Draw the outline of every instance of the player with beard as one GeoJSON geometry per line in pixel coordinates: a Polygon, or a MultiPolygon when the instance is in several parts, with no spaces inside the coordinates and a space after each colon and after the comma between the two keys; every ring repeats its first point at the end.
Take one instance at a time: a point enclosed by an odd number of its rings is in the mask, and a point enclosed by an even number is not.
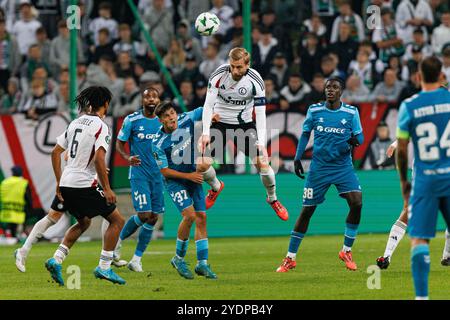
{"type": "MultiPolygon", "coordinates": [[[[128,265],[129,269],[136,272],[143,272],[141,260],[143,253],[146,249],[152,237],[153,230],[158,218],[164,211],[164,202],[162,177],[159,169],[152,155],[152,140],[159,129],[161,125],[154,112],[156,107],[160,102],[158,89],[151,87],[147,87],[142,94],[142,109],[129,115],[125,118],[121,129],[117,137],[116,148],[122,158],[130,164],[129,173],[132,200],[134,208],[137,213],[129,218],[121,232],[114,255],[116,259],[120,259],[120,252],[121,242],[133,234],[140,227],[137,244],[134,255],[128,265]],[[125,150],[125,146],[128,141],[130,148],[130,155],[125,150]]],[[[127,262],[122,260],[123,264],[127,262]]]]}
{"type": "Polygon", "coordinates": [[[304,171],[301,163],[301,159],[309,140],[312,131],[314,131],[313,157],[308,176],[304,185],[303,200],[303,208],[292,232],[287,255],[276,272],[286,272],[296,267],[296,254],[307,230],[311,218],[317,206],[325,200],[325,194],[333,183],[336,187],[340,196],[346,199],[350,209],[346,222],[343,249],[339,252],[339,256],[349,270],[356,270],[357,266],[353,260],[351,249],[355,239],[360,221],[362,204],[362,195],[361,188],[353,167],[351,154],[353,148],[363,143],[363,133],[357,108],[346,104],[341,101],[341,97],[344,86],[343,79],[335,77],[327,80],[325,84],[326,101],[321,103],[311,105],[308,109],[306,118],[303,125],[303,133],[300,137],[294,162],[296,175],[304,179],[304,171]]]}

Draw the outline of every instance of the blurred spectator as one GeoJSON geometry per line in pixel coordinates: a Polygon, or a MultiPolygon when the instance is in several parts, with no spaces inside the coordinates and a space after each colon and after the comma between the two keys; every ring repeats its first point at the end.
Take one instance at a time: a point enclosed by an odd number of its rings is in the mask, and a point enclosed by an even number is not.
{"type": "Polygon", "coordinates": [[[70,110],[70,93],[69,82],[67,81],[61,81],[57,92],[56,94],[58,103],[57,112],[69,112],[70,110]]]}
{"type": "Polygon", "coordinates": [[[424,0],[402,0],[396,10],[395,20],[399,25],[402,31],[401,37],[406,45],[413,40],[413,31],[418,28],[421,28],[423,31],[426,42],[428,39],[428,34],[427,27],[431,27],[434,22],[433,14],[430,6],[428,2],[424,0]]]}
{"type": "MultiPolygon", "coordinates": [[[[50,57],[50,65],[53,75],[57,78],[61,70],[65,68],[69,67],[70,61],[70,36],[68,28],[65,20],[61,20],[58,24],[58,35],[51,41],[49,57],[50,57]]],[[[77,38],[77,46],[78,50],[77,61],[84,61],[85,59],[82,49],[82,46],[80,38],[77,38]]]]}
{"type": "Polygon", "coordinates": [[[95,85],[99,86],[106,86],[113,94],[113,99],[111,102],[112,106],[116,101],[118,96],[119,97],[123,88],[123,79],[117,77],[117,75],[115,72],[112,57],[105,55],[100,57],[98,64],[93,63],[88,66],[87,71],[87,86],[91,86],[95,85]]]}
{"type": "Polygon", "coordinates": [[[339,38],[330,45],[330,51],[336,53],[339,58],[339,63],[338,68],[344,71],[348,70],[348,67],[351,61],[355,59],[356,54],[358,47],[358,43],[353,40],[350,36],[351,28],[350,24],[342,21],[339,25],[339,38]]]}
{"type": "Polygon", "coordinates": [[[357,104],[361,102],[368,102],[369,100],[370,92],[368,88],[364,84],[360,78],[355,74],[349,76],[346,82],[346,85],[341,98],[344,102],[352,105],[357,104]]]}
{"type": "Polygon", "coordinates": [[[116,55],[123,51],[129,51],[132,59],[134,63],[138,57],[145,55],[145,46],[141,43],[132,39],[131,29],[128,24],[123,23],[119,25],[119,40],[114,44],[113,49],[116,55]]]}
{"type": "MultiPolygon", "coordinates": [[[[309,19],[305,20],[303,24],[305,29],[304,35],[305,34],[312,33],[316,35],[318,42],[321,47],[326,48],[328,44],[327,32],[327,28],[326,27],[322,22],[320,17],[317,13],[313,13],[312,17],[309,19]]],[[[302,45],[305,46],[305,44],[302,45]]]]}
{"type": "Polygon", "coordinates": [[[394,18],[394,14],[392,10],[388,8],[383,8],[381,11],[382,24],[382,28],[376,29],[373,31],[372,38],[372,42],[376,44],[379,50],[379,57],[382,62],[387,64],[390,56],[394,55],[397,56],[404,54],[404,49],[403,40],[401,37],[401,33],[400,26],[395,22],[394,18]]]}
{"type": "Polygon", "coordinates": [[[307,33],[306,36],[306,41],[305,46],[298,49],[298,55],[300,58],[300,67],[301,73],[305,79],[308,83],[312,81],[314,74],[320,70],[321,59],[323,55],[323,51],[319,44],[319,42],[316,33],[307,33]]]}
{"type": "Polygon", "coordinates": [[[81,92],[83,89],[87,88],[88,81],[87,76],[87,64],[84,62],[80,61],[77,65],[77,84],[78,92],[81,92]]]}
{"type": "Polygon", "coordinates": [[[54,0],[32,0],[33,5],[39,12],[39,16],[38,18],[41,23],[45,29],[48,36],[52,39],[56,36],[57,32],[57,27],[58,21],[62,15],[61,9],[62,7],[60,1],[54,0]]]}
{"type": "Polygon", "coordinates": [[[212,72],[216,70],[219,66],[225,63],[225,61],[221,59],[218,55],[218,48],[216,45],[209,43],[205,51],[205,58],[201,63],[199,66],[199,70],[202,75],[208,80],[212,72]]]}
{"type": "Polygon", "coordinates": [[[401,79],[404,81],[408,81],[411,71],[412,70],[417,70],[418,68],[419,63],[423,60],[424,57],[422,47],[417,45],[412,47],[411,52],[411,57],[407,60],[402,69],[401,79]]]}
{"type": "Polygon", "coordinates": [[[448,47],[443,50],[442,59],[443,64],[442,69],[443,74],[447,77],[446,78],[447,83],[450,82],[450,47],[448,47]]]}
{"type": "MultiPolygon", "coordinates": [[[[145,71],[140,77],[139,81],[139,85],[142,90],[148,86],[152,86],[156,87],[157,82],[160,86],[161,84],[161,78],[158,73],[157,73],[153,71],[145,71]]],[[[163,89],[158,92],[160,93],[160,97],[162,97],[163,92],[165,88],[158,88],[158,90],[163,89]]]]}
{"type": "Polygon", "coordinates": [[[402,67],[403,69],[399,56],[398,56],[393,55],[389,57],[389,59],[387,67],[382,68],[382,71],[379,73],[382,74],[383,73],[385,68],[389,68],[393,70],[396,74],[398,79],[404,80],[402,77],[402,67]]]}
{"type": "Polygon", "coordinates": [[[411,70],[410,74],[409,79],[405,86],[400,93],[398,101],[402,101],[414,95],[421,91],[421,87],[418,74],[418,69],[414,69],[416,70],[411,70]]]}
{"type": "Polygon", "coordinates": [[[19,79],[14,77],[10,77],[7,83],[7,88],[6,93],[2,96],[0,104],[0,114],[11,114],[15,113],[18,109],[21,101],[22,95],[19,86],[19,79]]]}
{"type": "Polygon", "coordinates": [[[44,27],[39,27],[36,31],[36,43],[41,49],[42,58],[45,63],[50,67],[50,49],[51,41],[47,38],[47,33],[44,27]]]}
{"type": "Polygon", "coordinates": [[[274,10],[270,8],[262,12],[261,19],[261,25],[263,29],[265,28],[269,30],[273,37],[278,40],[278,46],[285,54],[288,60],[292,60],[292,44],[289,37],[289,29],[285,29],[281,23],[277,19],[276,14],[274,10]]]}
{"type": "Polygon", "coordinates": [[[185,65],[186,54],[183,49],[182,42],[174,37],[170,43],[169,49],[166,55],[164,56],[163,61],[165,65],[170,71],[173,77],[175,77],[181,73],[185,65]]]}
{"type": "Polygon", "coordinates": [[[239,12],[235,12],[232,17],[233,19],[233,25],[229,28],[224,37],[224,43],[228,43],[232,40],[235,33],[238,32],[243,32],[243,20],[242,16],[239,12]]]}
{"type": "Polygon", "coordinates": [[[272,36],[272,34],[268,28],[261,28],[261,39],[258,41],[256,53],[255,51],[252,56],[259,55],[257,59],[259,62],[259,66],[255,66],[256,70],[259,67],[259,71],[264,78],[268,73],[271,67],[272,63],[274,57],[276,52],[280,51],[278,44],[278,40],[272,36]]]}
{"type": "Polygon", "coordinates": [[[114,117],[118,117],[125,116],[138,110],[141,104],[141,98],[140,91],[133,77],[127,76],[124,80],[124,84],[123,91],[120,95],[119,99],[115,104],[113,108],[112,114],[114,117]]]}
{"type": "Polygon", "coordinates": [[[433,15],[434,22],[433,27],[434,28],[438,27],[441,21],[442,15],[450,9],[449,6],[449,2],[445,0],[428,0],[428,2],[431,8],[433,15]]]}
{"type": "Polygon", "coordinates": [[[377,135],[374,141],[370,144],[369,155],[370,164],[372,169],[393,169],[395,164],[395,157],[387,157],[386,152],[392,141],[390,138],[389,128],[387,124],[382,120],[377,127],[377,135]]]}
{"type": "Polygon", "coordinates": [[[332,59],[334,58],[330,54],[323,57],[322,56],[321,65],[321,73],[326,77],[324,78],[336,77],[334,76],[344,78],[342,73],[337,67],[338,63],[336,59],[332,59]]]}
{"type": "Polygon", "coordinates": [[[114,51],[113,48],[113,43],[111,42],[109,30],[107,28],[103,28],[98,31],[98,45],[90,47],[90,55],[89,62],[92,63],[98,63],[100,57],[106,55],[110,56],[112,60],[115,60],[116,56],[114,51]]]}
{"type": "Polygon", "coordinates": [[[115,64],[115,71],[117,75],[119,78],[134,77],[134,71],[135,69],[134,64],[131,59],[130,52],[128,51],[120,51],[118,55],[117,61],[115,64]]]}
{"type": "MultiPolygon", "coordinates": [[[[194,96],[193,91],[193,87],[192,83],[190,79],[185,79],[181,81],[179,90],[180,90],[181,97],[184,103],[184,104],[188,111],[192,110],[195,105],[193,105],[194,96]]],[[[175,97],[172,101],[178,112],[182,112],[181,106],[177,98],[175,97]]]]}
{"type": "Polygon", "coordinates": [[[198,39],[192,37],[188,20],[183,20],[178,23],[177,31],[177,35],[178,39],[182,42],[183,48],[186,53],[194,56],[198,65],[202,60],[202,50],[200,42],[198,39]]]}
{"type": "Polygon", "coordinates": [[[287,84],[289,75],[289,70],[286,59],[283,53],[281,52],[277,52],[274,57],[273,60],[273,66],[270,70],[270,76],[272,76],[275,82],[276,88],[279,89],[283,88],[287,84]]]}
{"type": "Polygon", "coordinates": [[[412,42],[407,44],[405,53],[403,56],[403,62],[405,63],[412,58],[412,52],[413,48],[417,48],[417,47],[421,49],[423,56],[423,58],[425,58],[432,55],[433,53],[432,47],[425,41],[424,36],[422,29],[419,28],[413,31],[413,40],[412,42]]]}
{"type": "Polygon", "coordinates": [[[6,25],[4,19],[0,19],[0,85],[3,90],[7,92],[7,85],[9,76],[16,74],[21,62],[20,54],[19,50],[18,45],[14,37],[9,34],[6,30],[6,25]]]}
{"type": "Polygon", "coordinates": [[[377,81],[377,73],[375,69],[375,65],[369,61],[369,54],[364,50],[358,50],[357,57],[356,55],[356,60],[354,60],[350,63],[348,71],[348,75],[357,75],[358,77],[369,90],[373,89],[377,81]]]}
{"type": "Polygon", "coordinates": [[[100,40],[100,31],[104,29],[108,29],[108,35],[111,41],[118,38],[118,24],[116,20],[112,18],[111,9],[111,3],[104,1],[106,2],[101,2],[98,8],[98,12],[99,16],[91,21],[89,25],[89,30],[91,34],[91,38],[93,41],[93,45],[97,46],[101,45],[100,40]]]}
{"type": "Polygon", "coordinates": [[[306,83],[302,80],[301,75],[297,73],[294,73],[289,76],[288,85],[283,88],[280,92],[280,106],[281,110],[286,111],[300,111],[300,108],[304,106],[304,99],[307,94],[311,92],[311,87],[306,83]]]}
{"type": "Polygon", "coordinates": [[[345,22],[349,27],[349,35],[350,39],[356,42],[360,42],[365,38],[364,25],[362,20],[360,16],[353,12],[351,5],[349,0],[342,0],[338,6],[340,14],[334,21],[331,32],[331,37],[330,42],[334,43],[338,41],[338,35],[340,32],[341,24],[345,22]]]}
{"type": "Polygon", "coordinates": [[[266,95],[266,110],[269,111],[273,111],[278,109],[279,107],[280,100],[280,96],[278,92],[276,90],[275,79],[272,75],[268,77],[264,78],[265,91],[266,95]]]}
{"type": "Polygon", "coordinates": [[[370,100],[374,102],[382,103],[395,104],[398,102],[398,98],[400,93],[404,86],[402,82],[397,79],[395,72],[391,69],[386,69],[383,76],[384,80],[377,85],[371,95],[370,100]]]}
{"type": "Polygon", "coordinates": [[[442,22],[438,27],[434,29],[432,34],[431,43],[433,51],[435,54],[440,56],[442,52],[442,48],[447,44],[450,44],[450,11],[447,11],[442,14],[441,18],[441,22],[442,22]]]}
{"type": "MultiPolygon", "coordinates": [[[[172,12],[170,9],[164,7],[164,0],[153,0],[152,7],[150,11],[144,16],[143,20],[148,26],[149,33],[153,40],[157,48],[165,52],[167,51],[170,45],[170,42],[173,37],[174,33],[173,19],[172,12]]],[[[146,43],[145,39],[142,35],[142,42],[146,43]]]]}
{"type": "MultiPolygon", "coordinates": [[[[32,76],[32,80],[38,79],[44,82],[46,90],[50,92],[52,92],[56,89],[58,85],[54,79],[50,77],[47,71],[47,69],[42,66],[38,66],[34,71],[32,76]]],[[[69,76],[68,69],[65,69],[66,79],[67,82],[69,80],[69,76]]]]}
{"type": "Polygon", "coordinates": [[[203,106],[205,101],[207,89],[207,81],[206,81],[202,79],[201,80],[197,80],[195,84],[195,89],[194,98],[191,104],[195,107],[203,106]]]}
{"type": "Polygon", "coordinates": [[[31,83],[31,91],[25,99],[20,111],[26,113],[27,117],[34,120],[38,120],[39,116],[47,113],[56,111],[58,107],[58,103],[56,95],[54,92],[50,92],[46,89],[45,82],[40,79],[33,79],[31,83]]]}
{"type": "Polygon", "coordinates": [[[232,19],[234,12],[233,8],[232,8],[224,3],[224,0],[212,0],[212,7],[210,11],[212,13],[213,13],[219,18],[220,22],[220,26],[218,32],[220,34],[225,35],[227,32],[233,25],[232,19]]]}
{"type": "Polygon", "coordinates": [[[317,73],[313,75],[313,80],[311,84],[312,89],[310,93],[308,93],[305,97],[305,102],[306,106],[320,102],[325,101],[325,91],[324,93],[325,85],[325,81],[326,81],[324,77],[321,73],[317,73]]]}
{"type": "Polygon", "coordinates": [[[25,58],[31,45],[36,43],[36,30],[41,27],[41,23],[33,16],[31,4],[26,1],[21,1],[19,6],[21,18],[14,23],[11,33],[14,35],[18,43],[20,54],[25,58]]]}
{"type": "Polygon", "coordinates": [[[191,79],[193,82],[202,78],[203,80],[203,76],[200,73],[196,60],[194,56],[190,54],[187,54],[184,68],[182,70],[175,79],[176,82],[180,84],[183,79],[191,79]]]}
{"type": "Polygon", "coordinates": [[[28,56],[26,62],[22,64],[20,72],[21,82],[21,87],[23,92],[27,92],[32,76],[36,68],[41,67],[45,68],[48,73],[49,67],[45,63],[42,58],[41,49],[37,44],[34,44],[29,47],[28,52],[28,56]]]}
{"type": "Polygon", "coordinates": [[[4,18],[6,22],[6,28],[10,33],[12,29],[14,24],[19,18],[19,12],[20,1],[14,0],[1,0],[0,2],[0,6],[4,13],[4,18]]]}
{"type": "MultiPolygon", "coordinates": [[[[159,72],[160,68],[158,62],[154,53],[151,49],[147,49],[146,53],[144,57],[139,59],[136,64],[142,67],[144,72],[147,71],[152,71],[159,72]]],[[[139,73],[135,69],[135,74],[139,73]]],[[[161,51],[160,54],[161,56],[161,51]]]]}

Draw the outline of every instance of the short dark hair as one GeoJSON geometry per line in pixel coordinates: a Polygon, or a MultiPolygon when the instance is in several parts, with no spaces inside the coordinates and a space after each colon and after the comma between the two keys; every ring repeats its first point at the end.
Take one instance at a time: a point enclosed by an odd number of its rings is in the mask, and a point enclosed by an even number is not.
{"type": "Polygon", "coordinates": [[[156,92],[156,93],[158,96],[159,98],[160,94],[159,90],[155,87],[151,85],[149,85],[145,87],[144,88],[142,92],[143,95],[145,91],[152,91],[156,92]]]}
{"type": "Polygon", "coordinates": [[[330,81],[335,81],[339,83],[342,91],[343,90],[345,89],[345,83],[344,81],[341,77],[335,76],[328,78],[325,83],[329,82],[330,81]]]}
{"type": "Polygon", "coordinates": [[[419,68],[422,75],[423,81],[426,83],[435,83],[439,81],[439,79],[442,67],[442,62],[435,56],[430,56],[421,61],[420,65],[419,63],[419,68]]]}
{"type": "Polygon", "coordinates": [[[99,7],[99,10],[105,9],[107,10],[111,10],[112,8],[111,4],[108,2],[104,1],[100,3],[98,9],[99,7]]]}
{"type": "Polygon", "coordinates": [[[176,110],[175,107],[172,102],[162,102],[156,107],[155,111],[155,115],[159,118],[167,111],[173,108],[174,109],[176,110]]]}
{"type": "Polygon", "coordinates": [[[112,98],[112,93],[108,88],[101,86],[92,86],[83,90],[75,99],[75,101],[78,105],[79,111],[84,111],[90,106],[92,109],[92,111],[97,111],[107,103],[111,103],[110,102],[112,98]]]}

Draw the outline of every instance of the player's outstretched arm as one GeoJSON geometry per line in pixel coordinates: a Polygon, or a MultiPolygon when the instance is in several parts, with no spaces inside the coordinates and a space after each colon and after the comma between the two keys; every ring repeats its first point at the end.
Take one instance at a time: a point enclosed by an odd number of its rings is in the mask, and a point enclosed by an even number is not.
{"type": "Polygon", "coordinates": [[[347,143],[354,147],[357,147],[361,145],[364,141],[364,136],[362,132],[354,136],[353,133],[351,137],[348,141],[347,139],[347,143]]]}
{"type": "Polygon", "coordinates": [[[388,147],[386,151],[386,156],[387,154],[388,158],[391,158],[392,157],[398,145],[398,140],[395,141],[388,147]]]}
{"type": "Polygon", "coordinates": [[[162,168],[164,169],[160,169],[161,174],[167,179],[184,179],[192,181],[192,182],[200,184],[203,183],[203,174],[199,172],[193,172],[189,173],[181,172],[168,168],[162,168]]]}
{"type": "Polygon", "coordinates": [[[411,184],[408,180],[407,174],[408,168],[408,147],[409,139],[398,139],[398,144],[396,156],[397,167],[399,173],[402,192],[403,197],[405,201],[408,201],[411,188],[411,184]]]}
{"type": "Polygon", "coordinates": [[[116,197],[115,193],[111,189],[108,177],[106,165],[106,151],[103,147],[99,147],[95,153],[94,158],[94,162],[98,178],[101,185],[104,191],[104,193],[107,203],[112,204],[116,203],[116,197]]]}

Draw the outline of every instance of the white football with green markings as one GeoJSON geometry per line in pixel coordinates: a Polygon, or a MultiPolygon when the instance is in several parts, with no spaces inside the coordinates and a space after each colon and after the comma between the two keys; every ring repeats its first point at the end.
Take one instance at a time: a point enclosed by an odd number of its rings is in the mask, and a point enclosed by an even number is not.
{"type": "Polygon", "coordinates": [[[216,33],[218,30],[220,26],[220,21],[218,17],[214,14],[209,12],[206,12],[199,14],[195,22],[195,28],[198,33],[203,36],[210,36],[216,33]]]}

